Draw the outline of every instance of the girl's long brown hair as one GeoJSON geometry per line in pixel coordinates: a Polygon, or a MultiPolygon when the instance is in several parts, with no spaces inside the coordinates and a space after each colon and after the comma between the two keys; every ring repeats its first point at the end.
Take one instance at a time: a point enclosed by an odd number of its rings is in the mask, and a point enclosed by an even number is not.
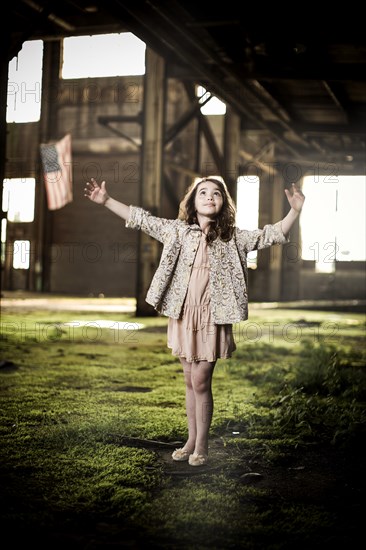
{"type": "Polygon", "coordinates": [[[178,218],[185,221],[190,225],[198,223],[195,208],[195,200],[198,186],[205,181],[209,181],[217,185],[223,197],[223,204],[219,213],[210,225],[206,239],[209,244],[218,238],[224,241],[229,241],[232,237],[234,232],[236,217],[236,209],[233,201],[228,191],[225,183],[216,177],[211,177],[203,178],[197,182],[192,182],[180,204],[178,218]]]}

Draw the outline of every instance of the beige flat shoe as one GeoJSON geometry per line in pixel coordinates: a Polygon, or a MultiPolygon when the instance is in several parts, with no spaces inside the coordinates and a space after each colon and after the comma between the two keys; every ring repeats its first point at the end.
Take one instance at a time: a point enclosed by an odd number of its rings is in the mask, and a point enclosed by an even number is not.
{"type": "Polygon", "coordinates": [[[180,449],[176,449],[172,454],[172,456],[173,460],[178,461],[188,461],[189,459],[190,454],[188,451],[181,448],[180,449]]]}
{"type": "Polygon", "coordinates": [[[194,453],[190,455],[188,461],[189,461],[189,465],[194,466],[201,466],[207,464],[208,460],[208,455],[194,453]]]}

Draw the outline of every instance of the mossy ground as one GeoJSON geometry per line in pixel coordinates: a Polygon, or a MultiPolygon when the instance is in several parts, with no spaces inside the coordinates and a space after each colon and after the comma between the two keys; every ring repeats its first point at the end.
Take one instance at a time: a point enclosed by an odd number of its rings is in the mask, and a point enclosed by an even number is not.
{"type": "Polygon", "coordinates": [[[2,361],[0,371],[1,422],[0,503],[2,533],[11,536],[7,549],[19,543],[45,548],[129,548],[256,549],[331,548],[335,543],[353,548],[362,529],[364,492],[362,443],[365,435],[366,374],[365,369],[365,315],[359,313],[251,308],[250,320],[235,327],[237,349],[232,358],[216,363],[213,386],[215,406],[210,442],[210,463],[199,469],[171,461],[171,451],[185,440],[184,384],[179,362],[166,346],[166,318],[138,318],[129,313],[24,307],[2,307],[2,361]]]}

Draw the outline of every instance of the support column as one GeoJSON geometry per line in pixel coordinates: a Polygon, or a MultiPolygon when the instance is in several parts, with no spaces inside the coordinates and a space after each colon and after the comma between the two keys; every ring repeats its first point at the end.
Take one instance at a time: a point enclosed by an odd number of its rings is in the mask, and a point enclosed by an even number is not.
{"type": "MultiPolygon", "coordinates": [[[[285,244],[282,248],[282,283],[281,300],[286,301],[295,301],[301,299],[301,279],[302,257],[301,241],[300,218],[297,219],[290,231],[289,237],[290,242],[285,244]]],[[[306,166],[299,164],[296,166],[301,177],[295,177],[295,183],[301,186],[303,182],[303,177],[306,173],[306,166]]],[[[284,194],[284,215],[288,212],[290,208],[289,204],[284,194]]],[[[290,189],[291,182],[285,181],[282,186],[290,189]]],[[[289,160],[289,163],[294,161],[289,160]]]]}
{"type": "Polygon", "coordinates": [[[239,165],[240,143],[240,118],[232,108],[228,105],[225,117],[224,138],[224,169],[225,171],[224,178],[230,193],[236,203],[237,185],[237,179],[239,175],[239,165]]]}
{"type": "MultiPolygon", "coordinates": [[[[42,88],[42,103],[41,108],[40,131],[39,137],[40,143],[45,143],[59,138],[58,131],[58,96],[61,60],[61,49],[62,45],[61,40],[56,41],[44,41],[42,88]]],[[[51,267],[51,257],[52,237],[53,229],[52,225],[53,219],[53,214],[48,210],[43,173],[41,163],[38,173],[36,198],[35,207],[35,222],[36,248],[35,277],[33,289],[37,291],[50,292],[51,267]]]]}
{"type": "MultiPolygon", "coordinates": [[[[0,61],[0,185],[0,221],[7,218],[7,213],[2,211],[3,182],[5,177],[6,152],[7,130],[6,114],[7,108],[7,98],[8,76],[8,66],[9,62],[7,53],[9,49],[10,40],[9,33],[9,29],[3,27],[0,40],[1,50],[3,54],[0,61]]],[[[5,279],[6,268],[1,263],[1,289],[7,287],[5,279]]],[[[8,252],[5,247],[4,255],[6,259],[8,256],[8,252]]],[[[6,247],[6,243],[0,245],[6,247]]]]}
{"type": "MultiPolygon", "coordinates": [[[[270,257],[268,277],[268,301],[281,301],[282,273],[282,262],[283,246],[276,245],[271,247],[270,252],[270,257]]],[[[284,189],[285,185],[282,177],[278,175],[274,177],[274,184],[270,186],[271,192],[271,201],[272,205],[271,212],[271,223],[274,223],[280,220],[284,217],[284,197],[285,199],[284,189]]]]}
{"type": "MultiPolygon", "coordinates": [[[[250,280],[251,296],[252,300],[259,301],[277,301],[281,300],[282,275],[282,261],[283,245],[274,245],[274,246],[258,251],[258,267],[250,280]]],[[[275,173],[263,173],[260,180],[259,209],[259,227],[263,228],[267,224],[271,224],[281,220],[284,216],[284,184],[282,176],[275,173]]]]}
{"type": "MultiPolygon", "coordinates": [[[[160,215],[163,166],[163,153],[164,135],[166,84],[164,59],[147,47],[146,52],[146,70],[144,82],[144,101],[142,129],[140,200],[140,205],[155,215],[160,215]]],[[[136,304],[136,316],[150,316],[155,314],[154,309],[146,303],[145,299],[147,291],[157,267],[161,253],[161,247],[160,243],[140,231],[139,235],[136,304]]]]}

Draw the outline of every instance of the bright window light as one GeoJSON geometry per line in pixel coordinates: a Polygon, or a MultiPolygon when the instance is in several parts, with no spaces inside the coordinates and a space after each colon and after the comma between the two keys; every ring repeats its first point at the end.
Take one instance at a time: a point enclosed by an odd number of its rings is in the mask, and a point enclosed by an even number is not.
{"type": "Polygon", "coordinates": [[[29,269],[30,263],[30,240],[15,240],[13,247],[13,269],[29,269]]]}
{"type": "Polygon", "coordinates": [[[1,221],[1,263],[3,266],[5,262],[6,242],[7,224],[7,220],[8,219],[4,218],[1,221]]]}
{"type": "MultiPolygon", "coordinates": [[[[258,177],[253,175],[254,176],[240,176],[237,180],[237,198],[236,202],[237,212],[237,225],[240,229],[253,230],[258,228],[259,214],[259,187],[260,181],[258,177]]],[[[253,269],[257,269],[257,251],[252,251],[247,255],[248,267],[253,269]]]]}
{"type": "Polygon", "coordinates": [[[340,261],[366,261],[366,217],[365,213],[366,197],[366,176],[340,176],[331,180],[325,176],[319,176],[315,179],[312,175],[304,178],[303,189],[306,199],[300,220],[300,224],[302,240],[302,259],[315,261],[315,267],[317,272],[331,272],[335,270],[335,262],[340,261]]]}
{"type": "Polygon", "coordinates": [[[38,121],[40,119],[41,103],[42,72],[43,50],[43,42],[39,40],[24,42],[23,46],[17,57],[16,57],[9,63],[8,74],[7,108],[6,119],[7,123],[16,122],[21,123],[38,121]]]}
{"type": "Polygon", "coordinates": [[[5,218],[4,217],[1,221],[1,243],[5,243],[6,241],[6,237],[7,223],[7,219],[5,218]]]}
{"type": "Polygon", "coordinates": [[[69,37],[64,39],[62,78],[69,79],[96,77],[120,76],[141,75],[145,74],[145,54],[146,44],[133,34],[128,32],[126,33],[87,36],[69,37]]]}
{"type": "Polygon", "coordinates": [[[3,189],[2,210],[7,213],[7,219],[11,222],[32,222],[34,219],[35,191],[35,178],[13,178],[4,180],[3,185],[3,189]]]}
{"type": "MultiPolygon", "coordinates": [[[[201,109],[202,114],[207,115],[222,115],[226,113],[226,104],[224,103],[215,96],[212,95],[212,98],[204,105],[201,109]]],[[[197,86],[197,90],[196,95],[200,98],[199,102],[202,103],[206,100],[208,95],[211,95],[203,86],[197,86]]]]}

